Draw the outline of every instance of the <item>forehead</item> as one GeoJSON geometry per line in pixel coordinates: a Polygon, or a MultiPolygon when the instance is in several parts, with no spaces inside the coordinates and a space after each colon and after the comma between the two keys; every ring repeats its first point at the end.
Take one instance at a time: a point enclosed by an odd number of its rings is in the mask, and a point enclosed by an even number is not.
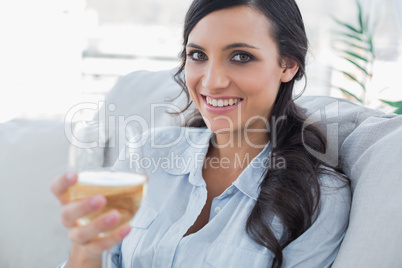
{"type": "Polygon", "coordinates": [[[222,40],[228,43],[235,42],[244,42],[257,44],[272,43],[272,38],[270,32],[271,24],[267,18],[261,13],[247,6],[238,6],[212,12],[201,19],[192,30],[189,35],[189,43],[195,42],[196,43],[203,42],[207,36],[209,40],[217,41],[222,40]]]}

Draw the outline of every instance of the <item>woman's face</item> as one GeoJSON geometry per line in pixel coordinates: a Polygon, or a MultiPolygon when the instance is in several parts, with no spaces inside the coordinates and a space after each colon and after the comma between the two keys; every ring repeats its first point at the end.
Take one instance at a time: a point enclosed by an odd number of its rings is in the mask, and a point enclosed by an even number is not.
{"type": "Polygon", "coordinates": [[[212,12],[200,20],[190,33],[186,50],[187,56],[185,68],[185,77],[187,86],[192,99],[202,115],[208,127],[215,133],[219,133],[243,129],[267,129],[267,120],[270,114],[281,83],[290,81],[296,71],[290,72],[291,68],[282,67],[279,62],[278,50],[275,42],[270,35],[270,23],[265,16],[246,6],[240,6],[212,12]]]}

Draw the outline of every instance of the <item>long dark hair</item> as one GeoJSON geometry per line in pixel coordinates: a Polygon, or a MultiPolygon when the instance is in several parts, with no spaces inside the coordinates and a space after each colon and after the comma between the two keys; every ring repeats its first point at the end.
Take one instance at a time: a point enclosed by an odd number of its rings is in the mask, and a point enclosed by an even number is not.
{"type": "MultiPolygon", "coordinates": [[[[185,18],[183,48],[181,55],[182,62],[175,76],[175,80],[180,84],[187,97],[187,105],[184,110],[188,109],[192,102],[183,75],[186,62],[186,47],[189,35],[194,26],[205,16],[211,12],[231,7],[243,5],[248,6],[265,15],[271,23],[271,36],[276,42],[279,53],[279,59],[291,61],[300,67],[291,81],[281,84],[271,114],[271,123],[276,118],[283,117],[287,119],[275,121],[276,133],[270,131],[270,140],[276,139],[272,147],[271,156],[286,159],[286,169],[271,165],[260,185],[260,193],[255,205],[250,214],[246,226],[246,230],[249,236],[257,243],[265,247],[275,255],[273,267],[281,267],[283,262],[282,250],[311,226],[319,206],[320,194],[320,185],[318,179],[321,173],[326,172],[325,163],[309,154],[305,148],[306,145],[318,152],[325,153],[326,139],[319,129],[311,125],[303,130],[303,123],[306,119],[305,111],[295,104],[293,98],[293,89],[295,81],[305,76],[305,60],[308,48],[308,43],[301,14],[297,5],[294,0],[194,0],[191,5],[185,18]],[[277,215],[285,229],[281,238],[277,239],[271,227],[272,215],[277,215]]],[[[192,116],[193,120],[187,120],[186,126],[199,127],[207,126],[197,110],[192,116]]]]}

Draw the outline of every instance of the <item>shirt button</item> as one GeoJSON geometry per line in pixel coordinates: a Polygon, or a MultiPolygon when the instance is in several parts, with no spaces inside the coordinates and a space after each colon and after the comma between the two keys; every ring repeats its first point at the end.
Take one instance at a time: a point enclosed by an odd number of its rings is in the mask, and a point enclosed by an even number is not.
{"type": "Polygon", "coordinates": [[[231,188],[232,189],[228,189],[227,194],[229,195],[233,194],[234,190],[231,188]]]}
{"type": "Polygon", "coordinates": [[[221,207],[216,207],[214,210],[214,211],[217,215],[221,210],[221,207]]]}

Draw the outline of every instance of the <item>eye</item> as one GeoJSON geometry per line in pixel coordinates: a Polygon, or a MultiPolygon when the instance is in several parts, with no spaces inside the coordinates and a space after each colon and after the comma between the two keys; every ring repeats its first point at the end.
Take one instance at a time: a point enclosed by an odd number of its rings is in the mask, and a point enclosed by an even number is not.
{"type": "Polygon", "coordinates": [[[206,54],[200,51],[192,51],[187,55],[193,60],[198,61],[202,61],[207,59],[207,58],[206,54]]]}
{"type": "Polygon", "coordinates": [[[231,60],[242,63],[245,63],[250,61],[253,60],[253,57],[250,55],[246,53],[239,53],[235,55],[231,58],[231,60]]]}

